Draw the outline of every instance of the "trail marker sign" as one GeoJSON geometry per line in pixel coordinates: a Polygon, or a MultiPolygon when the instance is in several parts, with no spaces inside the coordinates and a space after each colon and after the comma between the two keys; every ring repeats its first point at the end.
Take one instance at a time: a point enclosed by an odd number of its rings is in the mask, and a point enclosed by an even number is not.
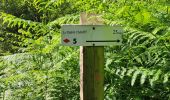
{"type": "Polygon", "coordinates": [[[122,36],[123,30],[121,26],[117,26],[99,25],[62,25],[61,29],[62,33],[61,38],[61,43],[62,45],[71,46],[100,46],[117,45],[121,45],[122,43],[122,36]]]}

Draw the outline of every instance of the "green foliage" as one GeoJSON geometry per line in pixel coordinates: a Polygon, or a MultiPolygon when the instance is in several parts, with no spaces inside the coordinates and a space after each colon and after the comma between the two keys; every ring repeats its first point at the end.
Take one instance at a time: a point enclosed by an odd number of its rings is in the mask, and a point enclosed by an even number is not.
{"type": "Polygon", "coordinates": [[[118,97],[116,98],[122,100],[127,99],[131,99],[131,98],[135,99],[139,98],[144,99],[162,99],[164,100],[169,99],[169,83],[168,79],[169,73],[169,44],[169,26],[168,22],[169,18],[168,12],[169,6],[165,6],[166,2],[152,1],[136,1],[130,0],[132,1],[120,2],[113,4],[114,7],[119,5],[119,8],[109,10],[113,13],[108,12],[104,16],[106,24],[123,24],[125,27],[125,32],[123,37],[124,39],[124,44],[120,47],[112,47],[106,48],[106,66],[105,70],[107,71],[106,78],[106,83],[111,83],[108,88],[106,92],[110,90],[116,90],[109,92],[114,94],[111,97],[106,97],[111,99],[113,97],[118,97]],[[144,93],[143,89],[149,90],[144,93]],[[118,94],[125,94],[122,96],[118,94]],[[110,75],[114,78],[109,77],[110,75]],[[116,16],[111,16],[114,14],[116,16]],[[130,94],[126,94],[126,92],[129,93],[130,94]],[[160,90],[159,92],[158,87],[160,90]],[[115,94],[118,93],[116,96],[115,94]]]}
{"type": "Polygon", "coordinates": [[[1,54],[0,63],[0,84],[0,92],[3,100],[79,100],[79,74],[78,53],[79,49],[76,47],[66,47],[60,46],[59,39],[60,41],[60,28],[62,24],[79,24],[79,16],[80,12],[84,12],[101,14],[105,24],[110,25],[119,24],[123,26],[125,31],[123,35],[123,46],[115,46],[105,47],[105,56],[106,60],[105,65],[105,100],[166,100],[170,99],[169,79],[170,75],[169,69],[170,63],[170,30],[169,26],[170,20],[170,8],[168,0],[147,0],[143,1],[137,0],[14,0],[0,0],[0,45],[0,56],[1,54]]]}

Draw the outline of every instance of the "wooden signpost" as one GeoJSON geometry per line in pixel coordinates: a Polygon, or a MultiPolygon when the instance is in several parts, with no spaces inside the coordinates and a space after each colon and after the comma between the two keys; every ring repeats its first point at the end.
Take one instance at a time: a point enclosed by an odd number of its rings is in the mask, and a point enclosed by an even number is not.
{"type": "Polygon", "coordinates": [[[71,46],[81,46],[80,49],[80,99],[83,100],[104,100],[104,46],[113,45],[120,45],[122,41],[122,28],[119,26],[108,26],[102,25],[102,21],[101,20],[97,18],[95,14],[90,14],[82,13],[80,17],[80,24],[82,25],[63,25],[62,28],[62,36],[61,41],[62,45],[71,46]]]}

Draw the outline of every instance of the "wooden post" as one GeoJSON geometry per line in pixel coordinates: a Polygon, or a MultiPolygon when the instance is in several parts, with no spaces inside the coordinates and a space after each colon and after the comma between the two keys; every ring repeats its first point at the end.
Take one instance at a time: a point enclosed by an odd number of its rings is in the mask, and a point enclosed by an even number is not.
{"type": "MultiPolygon", "coordinates": [[[[81,46],[80,49],[80,99],[83,100],[104,100],[104,47],[102,46],[81,46]]],[[[88,14],[82,13],[80,17],[80,22],[82,25],[93,24],[101,24],[100,18],[99,21],[96,16],[93,14],[88,14]]]]}

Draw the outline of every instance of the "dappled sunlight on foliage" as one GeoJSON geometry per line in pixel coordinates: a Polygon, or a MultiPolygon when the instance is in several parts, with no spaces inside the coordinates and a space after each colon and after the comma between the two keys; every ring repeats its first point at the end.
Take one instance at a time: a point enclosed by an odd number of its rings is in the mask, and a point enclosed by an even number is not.
{"type": "Polygon", "coordinates": [[[105,47],[105,100],[166,100],[170,99],[170,34],[170,4],[169,0],[1,0],[0,3],[0,69],[0,97],[3,100],[79,100],[79,47],[73,47],[61,46],[60,41],[60,29],[62,24],[78,24],[79,22],[80,13],[83,12],[100,14],[105,24],[110,25],[122,25],[124,29],[123,38],[123,45],[119,46],[111,46],[105,47]]]}

